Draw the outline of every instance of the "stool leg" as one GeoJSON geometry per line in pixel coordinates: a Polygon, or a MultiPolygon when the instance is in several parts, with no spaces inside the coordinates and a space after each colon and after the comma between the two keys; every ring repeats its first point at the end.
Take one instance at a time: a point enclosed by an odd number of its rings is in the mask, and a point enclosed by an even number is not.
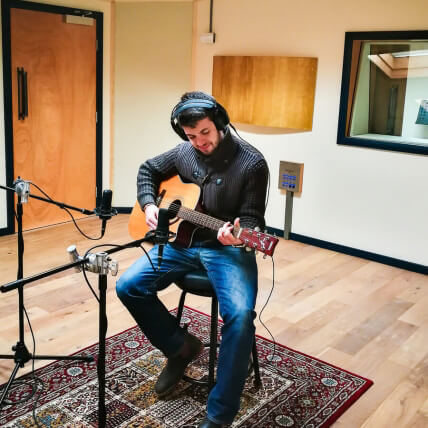
{"type": "Polygon", "coordinates": [[[216,297],[212,297],[211,314],[211,318],[210,339],[209,362],[208,385],[209,390],[211,390],[215,383],[214,373],[217,353],[217,344],[218,322],[218,301],[216,297]]]}
{"type": "Polygon", "coordinates": [[[180,324],[184,306],[185,298],[187,293],[186,291],[182,291],[179,302],[179,305],[177,311],[177,321],[180,326],[180,324]]]}
{"type": "Polygon", "coordinates": [[[255,378],[255,384],[256,388],[260,388],[262,385],[259,368],[258,355],[256,342],[256,338],[254,335],[253,349],[252,347],[253,366],[255,378]]]}

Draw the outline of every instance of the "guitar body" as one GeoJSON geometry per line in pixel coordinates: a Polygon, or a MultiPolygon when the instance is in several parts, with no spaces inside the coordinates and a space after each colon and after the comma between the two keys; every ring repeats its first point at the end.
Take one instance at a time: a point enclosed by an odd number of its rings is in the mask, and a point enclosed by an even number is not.
{"type": "MultiPolygon", "coordinates": [[[[196,184],[190,183],[184,183],[178,175],[161,183],[157,200],[157,205],[161,208],[167,209],[173,218],[170,222],[169,231],[174,233],[175,237],[169,242],[175,242],[187,247],[191,245],[194,234],[197,229],[202,227],[217,231],[224,225],[224,220],[219,220],[206,214],[200,210],[199,202],[201,194],[201,190],[196,184]],[[187,208],[190,206],[195,208],[193,209],[187,208]]],[[[240,239],[243,244],[247,247],[262,252],[266,255],[272,256],[278,241],[276,237],[260,231],[236,226],[233,231],[234,236],[240,239]]],[[[145,216],[137,200],[130,217],[128,226],[129,234],[136,240],[144,237],[150,230],[146,223],[145,216]]]]}
{"type": "MultiPolygon", "coordinates": [[[[183,206],[196,208],[201,194],[200,188],[196,184],[190,183],[184,183],[178,175],[162,182],[159,189],[159,194],[162,199],[158,207],[168,209],[170,205],[178,203],[183,206]]],[[[174,241],[184,246],[189,246],[191,242],[196,226],[179,218],[175,218],[170,221],[169,231],[176,234],[174,239],[170,239],[170,243],[174,241]]],[[[128,225],[128,230],[131,237],[136,240],[145,236],[150,229],[146,223],[145,214],[137,201],[132,211],[128,225]]]]}

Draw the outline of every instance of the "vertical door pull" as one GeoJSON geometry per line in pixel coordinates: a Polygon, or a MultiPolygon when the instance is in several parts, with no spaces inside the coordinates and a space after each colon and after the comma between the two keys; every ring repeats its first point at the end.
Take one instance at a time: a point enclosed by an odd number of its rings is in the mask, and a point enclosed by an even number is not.
{"type": "Polygon", "coordinates": [[[23,108],[24,118],[27,117],[28,117],[28,94],[27,77],[27,73],[28,72],[24,71],[23,76],[23,108]]]}
{"type": "Polygon", "coordinates": [[[21,67],[17,67],[17,76],[18,98],[18,120],[24,120],[28,115],[28,95],[27,76],[27,72],[21,67]]]}
{"type": "Polygon", "coordinates": [[[23,74],[23,69],[18,67],[17,70],[17,78],[18,98],[18,120],[22,120],[24,119],[22,105],[22,98],[23,74]]]}

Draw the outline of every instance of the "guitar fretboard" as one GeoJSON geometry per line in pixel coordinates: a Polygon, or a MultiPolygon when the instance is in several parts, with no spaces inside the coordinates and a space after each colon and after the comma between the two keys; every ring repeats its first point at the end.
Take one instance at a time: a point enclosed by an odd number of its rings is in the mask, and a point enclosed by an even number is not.
{"type": "MultiPolygon", "coordinates": [[[[194,224],[208,228],[217,231],[224,225],[225,221],[219,220],[206,214],[181,206],[178,210],[177,215],[180,218],[188,221],[194,224]]],[[[239,228],[235,227],[234,226],[233,233],[236,237],[239,231],[239,228]]]]}

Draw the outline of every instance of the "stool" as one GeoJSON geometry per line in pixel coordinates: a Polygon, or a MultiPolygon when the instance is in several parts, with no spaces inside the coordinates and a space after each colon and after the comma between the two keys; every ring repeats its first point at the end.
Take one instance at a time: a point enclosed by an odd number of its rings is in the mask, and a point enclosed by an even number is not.
{"type": "MultiPolygon", "coordinates": [[[[188,273],[178,280],[174,282],[182,291],[177,312],[177,317],[178,323],[180,323],[184,306],[186,294],[188,293],[211,298],[211,313],[210,342],[203,345],[209,348],[209,361],[208,380],[198,380],[185,375],[182,377],[187,381],[195,384],[207,386],[211,390],[215,383],[215,362],[217,355],[217,348],[219,345],[217,341],[218,325],[218,301],[211,283],[205,270],[196,270],[188,273]]],[[[249,368],[249,375],[254,369],[255,385],[258,389],[261,385],[261,381],[259,369],[258,356],[256,344],[256,338],[254,337],[252,352],[252,362],[249,368]]]]}

